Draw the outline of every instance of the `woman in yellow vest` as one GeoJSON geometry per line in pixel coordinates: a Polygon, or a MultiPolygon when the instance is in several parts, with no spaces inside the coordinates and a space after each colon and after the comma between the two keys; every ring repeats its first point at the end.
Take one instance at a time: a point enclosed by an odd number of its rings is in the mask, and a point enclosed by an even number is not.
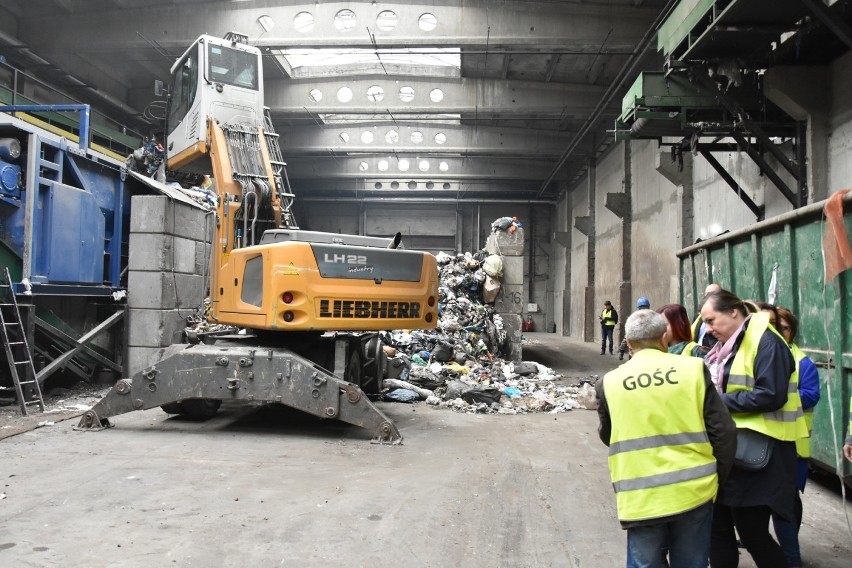
{"type": "Polygon", "coordinates": [[[667,322],[666,334],[664,336],[664,340],[668,348],[668,352],[673,354],[686,356],[703,357],[709,351],[709,347],[705,347],[694,341],[687,314],[685,308],[679,304],[668,304],[658,309],[657,312],[663,315],[667,322]]]}
{"type": "Polygon", "coordinates": [[[650,310],[640,310],[630,315],[625,325],[625,335],[633,357],[596,384],[601,440],[610,448],[608,462],[616,498],[618,517],[627,533],[627,568],[663,566],[663,552],[668,551],[672,568],[706,568],[709,555],[713,503],[719,484],[731,469],[736,443],[734,423],[712,384],[701,359],[667,354],[662,338],[666,328],[665,318],[650,310]]]}
{"type": "Polygon", "coordinates": [[[795,500],[796,440],[808,435],[798,391],[798,376],[793,355],[785,340],[770,326],[768,314],[762,313],[749,313],[742,300],[729,291],[723,290],[708,294],[702,303],[701,315],[709,330],[719,340],[705,359],[716,387],[739,429],[746,429],[761,434],[769,440],[770,458],[763,468],[755,471],[735,466],[725,483],[721,486],[714,510],[710,560],[712,568],[736,568],[739,563],[736,533],[759,568],[774,568],[788,566],[784,552],[769,532],[769,522],[772,512],[788,520],[795,519],[795,500]]]}
{"type": "Polygon", "coordinates": [[[820,389],[818,372],[814,363],[794,342],[798,332],[799,324],[795,315],[787,308],[761,305],[763,311],[769,310],[771,323],[785,339],[790,347],[797,364],[799,383],[798,389],[808,430],[808,437],[802,438],[796,441],[797,453],[796,490],[796,518],[790,523],[773,514],[773,523],[778,540],[787,557],[791,568],[801,568],[802,564],[798,538],[799,528],[802,521],[802,502],[799,493],[804,492],[808,473],[810,452],[810,437],[813,421],[813,409],[820,399],[820,389]]]}

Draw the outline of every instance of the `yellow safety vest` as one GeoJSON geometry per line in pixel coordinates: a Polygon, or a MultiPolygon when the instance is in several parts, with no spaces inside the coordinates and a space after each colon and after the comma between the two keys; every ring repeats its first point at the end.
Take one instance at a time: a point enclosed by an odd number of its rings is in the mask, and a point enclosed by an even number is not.
{"type": "Polygon", "coordinates": [[[693,341],[688,343],[687,343],[683,350],[682,350],[680,354],[681,356],[685,356],[692,357],[692,353],[691,353],[694,348],[698,346],[698,343],[697,343],[693,341]]]}
{"type": "MultiPolygon", "coordinates": [[[[807,427],[808,433],[807,437],[799,438],[796,442],[797,453],[800,457],[807,458],[811,457],[811,444],[810,439],[813,427],[813,407],[807,409],[803,409],[805,423],[807,427]]],[[[791,344],[790,347],[797,365],[797,372],[800,368],[800,363],[807,355],[795,344],[791,344]]]]}
{"type": "Polygon", "coordinates": [[[699,314],[694,321],[691,328],[692,336],[692,340],[697,340],[701,324],[704,322],[699,314]]]}
{"type": "Polygon", "coordinates": [[[612,424],[608,462],[617,502],[618,518],[624,522],[666,517],[688,511],[715,498],[718,489],[717,466],[706,430],[703,413],[705,388],[702,359],[688,358],[643,348],[629,362],[605,375],[603,386],[612,424]]]}
{"type": "Polygon", "coordinates": [[[612,320],[612,310],[603,309],[601,316],[603,320],[602,325],[609,327],[613,327],[617,324],[613,318],[612,320]]]}
{"type": "MultiPolygon", "coordinates": [[[[783,407],[778,410],[763,413],[751,412],[730,412],[738,428],[748,428],[782,441],[795,441],[808,435],[798,389],[798,371],[794,370],[788,382],[787,400],[783,407]]],[[[744,337],[733,360],[728,380],[726,392],[748,391],[753,390],[755,381],[753,367],[760,340],[767,328],[787,345],[782,336],[769,325],[769,315],[766,311],[752,314],[744,334],[744,337]]]]}

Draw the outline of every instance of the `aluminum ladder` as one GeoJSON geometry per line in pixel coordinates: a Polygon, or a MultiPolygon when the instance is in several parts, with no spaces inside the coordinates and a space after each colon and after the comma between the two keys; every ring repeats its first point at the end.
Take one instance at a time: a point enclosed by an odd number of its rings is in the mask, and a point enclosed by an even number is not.
{"type": "MultiPolygon", "coordinates": [[[[4,293],[0,303],[0,329],[3,337],[5,352],[16,396],[23,416],[28,416],[27,406],[38,405],[40,410],[44,412],[44,402],[27,339],[11,279],[8,267],[4,267],[4,274],[5,280],[2,286],[4,293]],[[24,391],[25,387],[32,400],[27,400],[24,391]],[[25,380],[21,380],[22,373],[25,380]]],[[[13,390],[9,387],[0,387],[3,390],[13,390]]]]}

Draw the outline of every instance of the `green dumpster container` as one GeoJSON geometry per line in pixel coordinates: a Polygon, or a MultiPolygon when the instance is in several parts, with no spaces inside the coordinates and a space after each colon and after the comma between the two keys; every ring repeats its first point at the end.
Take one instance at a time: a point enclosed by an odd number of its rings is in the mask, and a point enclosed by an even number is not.
{"type": "MultiPolygon", "coordinates": [[[[678,251],[681,302],[691,314],[697,314],[706,284],[716,283],[745,299],[768,301],[768,291],[774,272],[776,284],[776,304],[790,309],[799,317],[800,327],[796,342],[818,366],[820,377],[821,399],[815,409],[812,439],[812,461],[821,468],[843,474],[847,485],[852,486],[852,464],[842,459],[842,444],[848,428],[852,384],[852,268],[825,284],[822,241],[825,224],[823,213],[824,201],[691,246],[678,251]]],[[[852,193],[844,197],[844,219],[847,233],[852,236],[852,193]]]]}

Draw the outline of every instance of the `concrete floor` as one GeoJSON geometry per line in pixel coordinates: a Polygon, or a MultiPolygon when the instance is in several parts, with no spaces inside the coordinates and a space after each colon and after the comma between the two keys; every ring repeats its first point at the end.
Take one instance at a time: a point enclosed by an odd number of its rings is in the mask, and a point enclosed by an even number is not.
{"type": "MultiPolygon", "coordinates": [[[[225,407],[216,418],[205,423],[185,421],[154,410],[115,417],[116,428],[98,433],[73,431],[74,419],[0,440],[0,555],[0,567],[91,566],[101,567],[196,566],[370,566],[374,567],[503,566],[609,567],[623,565],[625,534],[619,527],[606,465],[606,450],[597,437],[595,411],[513,416],[461,414],[420,404],[381,404],[405,437],[403,446],[371,446],[368,431],[334,422],[322,422],[288,409],[225,407]]],[[[835,477],[824,482],[812,480],[804,497],[805,519],[801,537],[806,566],[817,568],[849,568],[852,543],[835,477]]],[[[525,359],[539,361],[577,378],[602,373],[618,364],[617,357],[599,356],[595,346],[541,333],[528,335],[536,343],[525,345],[525,359]]]]}

